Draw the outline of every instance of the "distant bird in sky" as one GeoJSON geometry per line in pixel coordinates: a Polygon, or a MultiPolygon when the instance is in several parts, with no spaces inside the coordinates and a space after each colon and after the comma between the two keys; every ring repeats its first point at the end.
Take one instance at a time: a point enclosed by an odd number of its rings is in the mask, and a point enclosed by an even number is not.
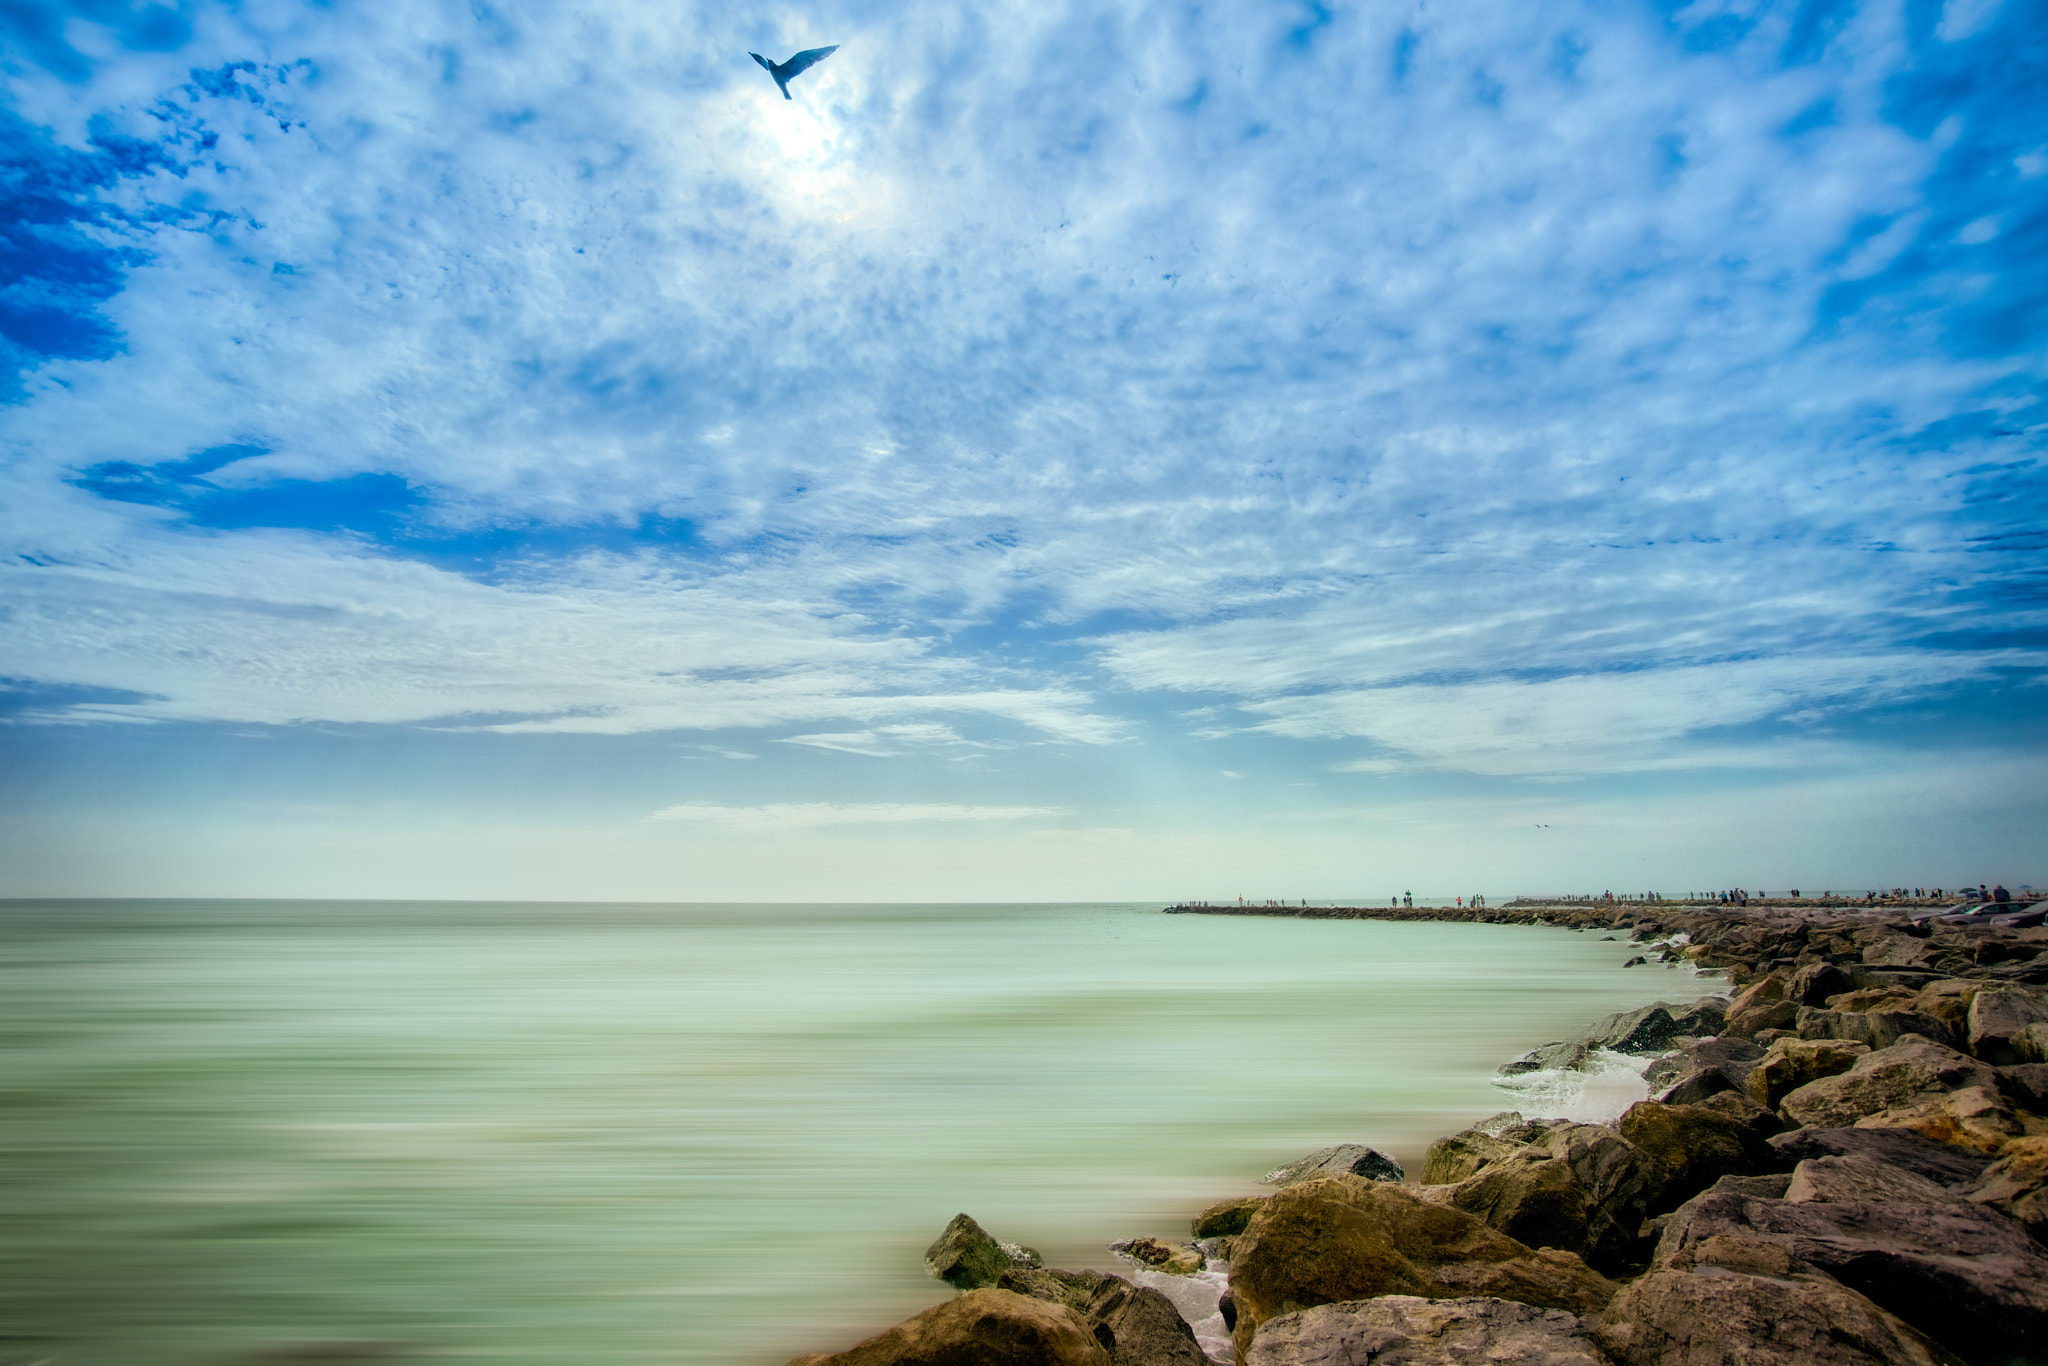
{"type": "Polygon", "coordinates": [[[784,63],[776,64],[757,53],[748,53],[754,60],[770,73],[786,99],[791,99],[788,89],[788,82],[837,50],[837,45],[798,52],[784,63]]]}

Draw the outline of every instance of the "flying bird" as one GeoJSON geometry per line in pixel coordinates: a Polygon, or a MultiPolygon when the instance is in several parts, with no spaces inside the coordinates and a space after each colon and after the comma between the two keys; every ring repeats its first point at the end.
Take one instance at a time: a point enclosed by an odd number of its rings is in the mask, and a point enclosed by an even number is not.
{"type": "Polygon", "coordinates": [[[776,64],[757,53],[748,53],[754,60],[770,73],[786,99],[791,99],[788,89],[788,82],[837,50],[837,45],[798,52],[784,63],[776,64]]]}

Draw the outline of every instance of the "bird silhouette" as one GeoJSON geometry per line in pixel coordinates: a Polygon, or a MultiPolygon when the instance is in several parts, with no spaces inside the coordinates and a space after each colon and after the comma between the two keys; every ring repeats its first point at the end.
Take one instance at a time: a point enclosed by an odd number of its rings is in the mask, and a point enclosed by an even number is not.
{"type": "Polygon", "coordinates": [[[788,82],[837,50],[838,44],[826,47],[800,51],[785,62],[777,64],[758,54],[750,51],[749,55],[771,75],[786,99],[791,99],[788,89],[788,82]]]}

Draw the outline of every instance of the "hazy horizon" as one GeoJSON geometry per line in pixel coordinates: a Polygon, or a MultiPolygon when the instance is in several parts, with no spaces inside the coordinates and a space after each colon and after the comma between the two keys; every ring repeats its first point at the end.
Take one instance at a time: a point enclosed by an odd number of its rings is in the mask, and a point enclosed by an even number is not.
{"type": "Polygon", "coordinates": [[[2038,882],[2048,810],[2048,535],[2048,26],[2037,6],[1976,0],[1203,7],[822,2],[808,9],[119,2],[0,13],[6,276],[0,296],[0,895],[724,901],[1045,901],[1482,893],[2038,882]],[[752,58],[838,44],[784,99],[752,58]]]}

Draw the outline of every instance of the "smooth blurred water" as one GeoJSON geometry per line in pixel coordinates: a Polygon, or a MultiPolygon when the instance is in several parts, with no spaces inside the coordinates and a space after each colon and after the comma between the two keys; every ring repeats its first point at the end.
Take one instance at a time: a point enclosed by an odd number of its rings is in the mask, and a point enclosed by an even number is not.
{"type": "Polygon", "coordinates": [[[689,906],[127,902],[5,905],[5,1167],[0,1172],[0,1362],[103,1366],[334,1359],[286,1351],[321,1343],[383,1343],[416,1355],[551,1366],[652,1362],[773,1364],[802,1349],[837,1349],[948,1294],[922,1273],[921,1250],[956,1211],[1067,1266],[1115,1266],[1103,1243],[1143,1232],[1184,1237],[1189,1214],[1314,1146],[1370,1142],[1416,1169],[1429,1139],[1514,1103],[1490,1084],[1497,1063],[1615,1009],[1712,990],[1687,972],[1619,967],[1631,946],[1553,929],[1160,915],[1158,906],[689,906]]]}

